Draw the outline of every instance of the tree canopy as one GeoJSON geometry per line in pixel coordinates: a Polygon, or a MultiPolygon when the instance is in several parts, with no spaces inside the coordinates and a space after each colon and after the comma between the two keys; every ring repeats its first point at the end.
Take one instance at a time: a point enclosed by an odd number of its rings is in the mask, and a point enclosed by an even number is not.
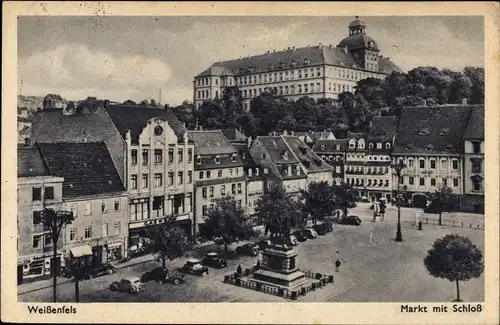
{"type": "Polygon", "coordinates": [[[183,256],[188,247],[188,241],[183,229],[175,223],[175,217],[168,217],[164,223],[158,224],[153,226],[148,229],[148,235],[151,240],[149,247],[152,253],[158,254],[162,261],[162,267],[166,268],[166,259],[171,260],[183,256]]]}
{"type": "Polygon", "coordinates": [[[426,100],[426,105],[449,104],[460,104],[464,98],[471,104],[484,104],[484,68],[468,67],[461,72],[457,72],[446,69],[441,70],[434,67],[418,67],[406,73],[393,72],[384,80],[369,78],[358,81],[354,93],[344,91],[338,95],[338,99],[321,99],[317,100],[304,96],[296,100],[289,100],[272,90],[265,91],[251,100],[249,112],[242,108],[241,92],[236,86],[226,88],[220,98],[204,102],[202,106],[195,110],[194,105],[190,104],[191,109],[186,109],[187,103],[171,108],[190,130],[197,124],[204,129],[213,129],[236,128],[242,130],[247,136],[266,135],[273,131],[292,131],[297,132],[330,130],[339,138],[345,138],[348,132],[366,132],[374,115],[399,115],[403,106],[420,106],[426,100]]]}
{"type": "Polygon", "coordinates": [[[325,220],[326,217],[331,216],[338,207],[339,200],[335,192],[334,186],[330,185],[326,181],[322,182],[316,182],[310,183],[307,191],[301,190],[302,199],[304,200],[304,212],[310,214],[315,225],[318,220],[325,220]]]}
{"type": "Polygon", "coordinates": [[[220,239],[220,243],[224,244],[226,252],[230,243],[251,238],[255,233],[247,219],[242,208],[236,205],[233,197],[228,196],[219,200],[214,208],[209,211],[206,219],[199,226],[199,234],[200,236],[209,240],[220,239]]]}
{"type": "Polygon", "coordinates": [[[436,240],[424,260],[424,264],[430,274],[437,278],[442,278],[456,282],[457,294],[457,301],[460,301],[459,286],[459,281],[467,281],[471,279],[480,277],[484,270],[483,255],[480,249],[471,242],[469,238],[454,234],[450,234],[436,240]]]}
{"type": "Polygon", "coordinates": [[[290,195],[286,193],[285,189],[281,187],[275,186],[259,200],[257,202],[256,212],[264,222],[265,228],[265,235],[270,232],[270,239],[272,243],[285,243],[285,238],[289,235],[292,228],[304,224],[304,216],[302,212],[302,207],[299,201],[293,199],[290,195]]]}

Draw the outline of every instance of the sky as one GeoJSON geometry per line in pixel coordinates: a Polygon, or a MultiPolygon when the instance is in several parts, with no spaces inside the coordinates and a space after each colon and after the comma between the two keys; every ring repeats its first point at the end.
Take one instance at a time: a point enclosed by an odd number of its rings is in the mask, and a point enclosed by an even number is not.
{"type": "MultiPolygon", "coordinates": [[[[269,50],[281,50],[291,46],[299,47],[318,44],[337,45],[348,33],[348,25],[355,17],[260,16],[206,16],[202,17],[174,16],[153,17],[39,16],[20,16],[18,20],[18,91],[22,90],[22,95],[44,96],[49,93],[56,93],[69,100],[80,100],[90,96],[115,101],[154,99],[158,101],[161,88],[161,104],[177,105],[186,100],[193,101],[192,81],[195,76],[217,61],[262,54],[269,50]]],[[[421,66],[432,66],[460,71],[467,66],[484,66],[484,23],[482,17],[425,16],[421,17],[380,16],[359,18],[367,24],[366,33],[378,43],[381,55],[388,57],[398,66],[405,71],[421,66]]]]}

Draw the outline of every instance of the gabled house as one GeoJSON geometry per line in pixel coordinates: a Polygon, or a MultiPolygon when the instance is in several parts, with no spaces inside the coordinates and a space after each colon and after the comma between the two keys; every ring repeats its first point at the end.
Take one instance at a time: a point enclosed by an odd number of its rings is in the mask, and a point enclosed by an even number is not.
{"type": "Polygon", "coordinates": [[[333,167],[332,175],[333,179],[333,184],[340,184],[344,182],[344,174],[345,164],[346,148],[348,144],[348,139],[336,139],[334,140],[320,140],[316,141],[312,149],[319,156],[328,164],[333,167]]]}
{"type": "Polygon", "coordinates": [[[244,167],[242,160],[235,147],[230,143],[221,130],[207,130],[203,131],[188,131],[188,137],[190,142],[194,143],[194,161],[195,203],[195,226],[203,223],[205,218],[208,214],[209,210],[214,208],[219,200],[227,196],[233,197],[238,206],[245,208],[246,194],[244,167]]]}

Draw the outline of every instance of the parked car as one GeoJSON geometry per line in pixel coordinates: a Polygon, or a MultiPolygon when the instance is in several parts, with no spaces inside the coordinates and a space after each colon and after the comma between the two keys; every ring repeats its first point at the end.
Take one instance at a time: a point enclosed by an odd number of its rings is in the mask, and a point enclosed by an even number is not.
{"type": "Polygon", "coordinates": [[[318,237],[318,235],[316,231],[312,228],[305,228],[303,231],[306,236],[310,239],[313,239],[318,237]]]}
{"type": "Polygon", "coordinates": [[[256,243],[261,251],[262,250],[263,250],[267,248],[272,245],[270,240],[262,240],[256,243]]]}
{"type": "Polygon", "coordinates": [[[227,261],[223,259],[221,259],[217,253],[213,252],[209,253],[208,253],[202,261],[201,264],[212,267],[219,268],[223,268],[227,266],[227,261]]]}
{"type": "Polygon", "coordinates": [[[303,242],[307,240],[308,237],[307,236],[302,230],[298,230],[298,231],[293,232],[293,234],[299,242],[303,242]]]}
{"type": "Polygon", "coordinates": [[[141,275],[141,282],[145,282],[154,281],[162,282],[167,278],[168,274],[168,269],[161,267],[157,267],[149,271],[145,272],[141,275]]]}
{"type": "Polygon", "coordinates": [[[144,286],[141,282],[139,277],[133,276],[131,277],[127,277],[123,278],[119,281],[115,281],[111,283],[110,288],[111,291],[117,291],[133,293],[137,293],[144,290],[144,286]]]}
{"type": "Polygon", "coordinates": [[[341,220],[340,223],[340,224],[349,225],[353,225],[358,226],[362,223],[361,219],[357,216],[353,215],[346,217],[341,220]]]}
{"type": "Polygon", "coordinates": [[[326,235],[327,231],[326,226],[325,228],[324,224],[316,224],[318,225],[314,225],[312,228],[316,231],[318,235],[322,235],[320,236],[326,235]]]}
{"type": "Polygon", "coordinates": [[[200,261],[196,259],[190,259],[186,261],[186,262],[180,269],[182,272],[196,275],[200,276],[204,276],[208,274],[208,269],[206,266],[202,265],[200,261]]]}
{"type": "Polygon", "coordinates": [[[288,237],[288,243],[286,244],[293,246],[299,245],[297,244],[299,243],[297,238],[296,238],[293,234],[288,237]]]}
{"type": "Polygon", "coordinates": [[[105,264],[90,266],[85,269],[84,270],[82,276],[83,279],[91,279],[97,277],[115,273],[117,272],[117,269],[112,265],[108,263],[103,263],[105,264]]]}
{"type": "Polygon", "coordinates": [[[259,252],[259,247],[257,244],[253,243],[248,243],[250,244],[245,244],[237,247],[235,251],[239,254],[242,255],[257,256],[259,252]]]}

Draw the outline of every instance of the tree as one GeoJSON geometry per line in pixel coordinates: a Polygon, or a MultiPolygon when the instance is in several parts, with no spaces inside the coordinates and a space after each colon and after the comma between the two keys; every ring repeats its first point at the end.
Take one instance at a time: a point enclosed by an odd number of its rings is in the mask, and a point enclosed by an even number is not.
{"type": "Polygon", "coordinates": [[[166,268],[166,259],[171,260],[183,256],[188,247],[188,242],[184,231],[180,226],[176,224],[174,217],[167,217],[164,223],[154,225],[147,230],[148,236],[151,240],[148,249],[153,253],[158,255],[162,262],[162,267],[166,268]]]}
{"type": "Polygon", "coordinates": [[[199,225],[199,235],[209,240],[213,240],[217,238],[221,238],[221,243],[224,244],[225,251],[227,252],[229,244],[251,238],[255,233],[245,216],[243,209],[235,204],[234,198],[229,196],[223,198],[218,201],[215,207],[208,212],[208,215],[204,222],[199,225]]]}
{"type": "Polygon", "coordinates": [[[347,216],[348,208],[352,208],[356,206],[356,202],[360,200],[355,189],[348,184],[344,183],[342,184],[333,186],[333,191],[335,195],[335,205],[341,208],[345,216],[347,216]]]}
{"type": "Polygon", "coordinates": [[[316,224],[318,220],[324,220],[327,216],[331,216],[337,207],[336,203],[338,202],[336,195],[334,191],[334,188],[324,181],[324,182],[315,183],[317,182],[310,183],[307,191],[301,190],[302,199],[305,201],[304,211],[311,214],[314,224],[316,224]]]}
{"type": "Polygon", "coordinates": [[[439,216],[438,223],[440,226],[442,223],[442,214],[443,212],[451,210],[455,201],[454,199],[455,197],[451,188],[446,185],[443,185],[437,189],[432,195],[432,205],[436,208],[436,212],[439,216]]]}
{"type": "Polygon", "coordinates": [[[51,269],[52,269],[53,283],[53,302],[57,302],[57,271],[59,268],[59,264],[57,261],[57,248],[60,236],[61,231],[64,226],[70,224],[74,221],[74,217],[73,212],[69,211],[56,211],[52,209],[44,207],[41,213],[41,221],[43,224],[44,228],[48,229],[52,238],[53,250],[53,255],[51,269]]]}
{"type": "Polygon", "coordinates": [[[483,258],[483,254],[479,248],[472,244],[469,238],[453,234],[450,234],[436,240],[424,260],[424,264],[431,275],[437,278],[442,278],[456,282],[457,297],[455,301],[460,302],[459,281],[467,281],[471,279],[480,277],[484,269],[483,258]]]}
{"type": "Polygon", "coordinates": [[[270,232],[270,239],[273,244],[280,243],[286,243],[285,238],[289,235],[292,228],[300,224],[303,224],[303,214],[301,213],[302,209],[299,202],[294,201],[291,196],[286,193],[284,188],[275,186],[259,200],[257,202],[256,212],[264,222],[265,228],[265,235],[270,232]]]}

